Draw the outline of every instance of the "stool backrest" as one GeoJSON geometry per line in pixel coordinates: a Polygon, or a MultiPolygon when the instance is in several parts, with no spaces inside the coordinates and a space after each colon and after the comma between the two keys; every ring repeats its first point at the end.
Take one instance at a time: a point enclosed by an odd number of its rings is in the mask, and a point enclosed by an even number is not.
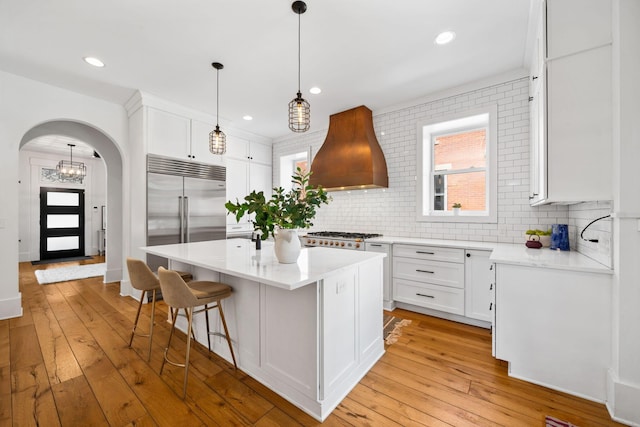
{"type": "Polygon", "coordinates": [[[126,264],[127,262],[127,267],[131,284],[133,288],[144,291],[148,290],[159,289],[159,278],[153,273],[146,263],[138,259],[127,257],[126,264]]]}
{"type": "Polygon", "coordinates": [[[162,293],[164,301],[171,307],[176,308],[184,308],[195,307],[201,304],[182,278],[178,272],[172,270],[168,270],[163,267],[159,267],[158,274],[162,293]]]}

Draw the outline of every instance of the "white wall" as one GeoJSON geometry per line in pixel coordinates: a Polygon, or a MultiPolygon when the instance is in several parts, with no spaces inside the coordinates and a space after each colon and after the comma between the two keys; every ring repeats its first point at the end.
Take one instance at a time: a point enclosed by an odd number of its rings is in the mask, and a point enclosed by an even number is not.
{"type": "MultiPolygon", "coordinates": [[[[467,87],[408,106],[382,113],[374,113],[373,121],[377,137],[386,158],[389,178],[389,188],[385,189],[332,192],[333,201],[319,210],[314,225],[314,229],[379,233],[396,236],[515,243],[523,242],[524,231],[531,228],[546,228],[555,223],[568,223],[568,207],[559,205],[530,207],[528,199],[529,191],[529,128],[528,77],[521,77],[522,73],[517,78],[490,84],[478,83],[472,88],[467,87]],[[416,221],[417,132],[418,124],[428,120],[491,105],[498,105],[498,224],[450,223],[425,223],[416,221]]],[[[325,140],[326,129],[309,134],[284,138],[274,142],[274,182],[279,182],[279,157],[306,150],[311,145],[314,155],[325,140]]]]}
{"type": "Polygon", "coordinates": [[[102,217],[101,206],[106,204],[106,172],[104,162],[98,158],[82,158],[77,155],[73,158],[85,163],[87,167],[87,175],[81,184],[53,183],[43,182],[40,177],[41,168],[55,169],[61,156],[48,153],[28,151],[23,149],[20,153],[20,163],[19,172],[20,176],[19,231],[19,262],[39,260],[40,229],[39,225],[40,213],[39,196],[41,187],[75,188],[85,190],[85,255],[98,255],[98,245],[97,232],[102,226],[102,217]]]}
{"type": "MultiPolygon", "coordinates": [[[[119,206],[118,213],[120,218],[113,221],[122,231],[111,240],[114,248],[126,247],[127,240],[128,223],[123,223],[122,212],[128,210],[128,205],[124,205],[123,200],[128,200],[128,164],[124,154],[127,150],[127,120],[124,108],[118,105],[65,90],[4,72],[0,73],[0,182],[5,202],[0,205],[0,269],[3,273],[0,283],[0,319],[21,315],[21,297],[18,284],[19,241],[19,147],[24,136],[33,128],[50,121],[63,120],[85,124],[105,135],[112,143],[111,151],[102,156],[108,164],[118,162],[122,164],[117,176],[110,177],[108,181],[118,187],[117,198],[108,200],[109,205],[119,206]]],[[[111,273],[111,277],[122,277],[122,253],[107,258],[107,271],[111,273]]]]}

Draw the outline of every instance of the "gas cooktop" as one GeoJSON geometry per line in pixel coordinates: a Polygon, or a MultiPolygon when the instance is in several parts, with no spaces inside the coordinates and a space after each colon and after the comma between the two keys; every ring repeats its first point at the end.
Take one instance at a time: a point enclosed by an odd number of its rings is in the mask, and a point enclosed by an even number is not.
{"type": "Polygon", "coordinates": [[[319,246],[339,248],[344,249],[361,250],[365,250],[365,246],[363,242],[367,239],[383,236],[381,234],[363,233],[340,232],[324,231],[318,232],[308,232],[304,238],[303,244],[308,247],[319,246]]]}
{"type": "Polygon", "coordinates": [[[365,233],[338,232],[328,231],[322,231],[318,232],[311,232],[307,233],[307,236],[322,237],[334,238],[349,239],[365,239],[377,237],[381,237],[381,234],[365,233]]]}

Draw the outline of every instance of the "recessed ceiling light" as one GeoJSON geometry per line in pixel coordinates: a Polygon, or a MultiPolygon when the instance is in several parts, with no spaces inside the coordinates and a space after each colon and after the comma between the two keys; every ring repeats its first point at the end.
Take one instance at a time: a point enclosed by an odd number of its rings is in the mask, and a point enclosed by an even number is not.
{"type": "Polygon", "coordinates": [[[253,117],[249,115],[245,115],[244,117],[243,115],[243,119],[247,121],[249,121],[253,120],[253,117]]]}
{"type": "Polygon", "coordinates": [[[308,91],[312,94],[320,94],[322,92],[321,88],[317,87],[313,87],[308,91]]]}
{"type": "Polygon", "coordinates": [[[456,35],[456,33],[452,31],[445,31],[443,32],[442,32],[436,37],[434,42],[439,45],[444,45],[449,43],[455,39],[456,35]]]}
{"type": "Polygon", "coordinates": [[[105,65],[100,59],[93,57],[83,57],[84,61],[93,66],[98,67],[104,67],[105,65]]]}

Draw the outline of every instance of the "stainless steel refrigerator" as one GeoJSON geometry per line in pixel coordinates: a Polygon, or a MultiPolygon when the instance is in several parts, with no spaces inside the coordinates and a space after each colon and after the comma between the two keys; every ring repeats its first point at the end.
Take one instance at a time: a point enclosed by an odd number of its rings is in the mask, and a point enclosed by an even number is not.
{"type": "MultiPolygon", "coordinates": [[[[152,155],[147,156],[147,244],[151,246],[176,243],[185,243],[226,238],[226,213],[224,205],[226,200],[226,171],[225,167],[185,161],[152,155]]],[[[154,272],[161,265],[167,267],[167,259],[147,254],[147,262],[154,272]]]]}

